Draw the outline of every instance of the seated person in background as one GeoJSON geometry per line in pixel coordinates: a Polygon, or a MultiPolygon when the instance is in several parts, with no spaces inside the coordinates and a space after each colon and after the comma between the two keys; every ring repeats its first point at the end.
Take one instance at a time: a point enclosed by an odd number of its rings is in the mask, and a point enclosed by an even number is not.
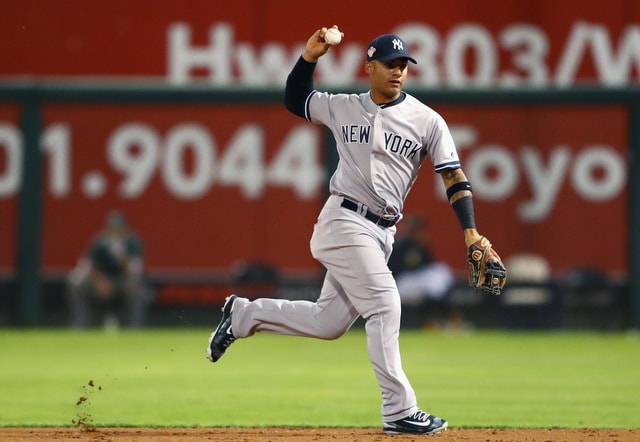
{"type": "Polygon", "coordinates": [[[121,308],[125,311],[124,321],[126,325],[135,328],[143,325],[146,306],[145,294],[142,283],[143,269],[142,246],[140,239],[129,227],[125,218],[120,212],[110,212],[106,218],[105,228],[94,237],[87,252],[79,261],[78,265],[70,272],[67,282],[67,294],[71,312],[71,326],[80,328],[92,325],[93,310],[100,309],[112,312],[104,322],[118,320],[113,315],[114,308],[121,308]]]}
{"type": "Polygon", "coordinates": [[[419,305],[428,300],[440,301],[445,297],[454,284],[454,275],[450,268],[444,263],[436,261],[428,246],[426,227],[427,223],[420,215],[412,215],[405,218],[404,226],[404,231],[398,233],[398,237],[394,244],[392,253],[388,263],[390,269],[396,281],[398,290],[403,304],[408,305],[419,305]]]}

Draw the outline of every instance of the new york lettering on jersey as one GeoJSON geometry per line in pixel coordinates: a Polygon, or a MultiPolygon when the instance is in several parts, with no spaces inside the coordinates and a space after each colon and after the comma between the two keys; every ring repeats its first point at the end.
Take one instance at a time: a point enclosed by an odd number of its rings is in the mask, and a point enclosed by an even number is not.
{"type": "Polygon", "coordinates": [[[369,144],[370,140],[371,125],[362,125],[350,124],[348,125],[342,125],[341,128],[342,140],[344,144],[350,144],[354,143],[365,144],[369,144]]]}
{"type": "MultiPolygon", "coordinates": [[[[408,159],[414,159],[416,155],[420,151],[422,147],[419,143],[403,137],[397,134],[384,131],[384,144],[385,150],[404,157],[408,159]]],[[[342,143],[347,144],[369,144],[370,140],[371,126],[366,125],[349,124],[341,126],[342,143]]]]}
{"type": "Polygon", "coordinates": [[[384,132],[385,149],[391,152],[407,158],[408,159],[414,159],[416,154],[421,150],[422,146],[418,143],[412,140],[403,137],[397,134],[388,132],[384,132]]]}

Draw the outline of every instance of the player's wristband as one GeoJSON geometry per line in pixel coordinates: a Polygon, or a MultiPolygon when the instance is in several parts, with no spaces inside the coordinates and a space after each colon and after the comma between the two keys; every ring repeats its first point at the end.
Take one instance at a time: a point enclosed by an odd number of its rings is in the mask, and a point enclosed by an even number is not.
{"type": "Polygon", "coordinates": [[[446,190],[447,198],[450,199],[457,192],[465,190],[472,191],[472,187],[470,183],[467,181],[460,181],[462,182],[457,182],[452,185],[446,190]]]}
{"type": "Polygon", "coordinates": [[[476,227],[475,221],[474,212],[473,200],[471,196],[465,196],[454,201],[451,205],[456,215],[463,230],[466,229],[475,229],[476,227]]]}

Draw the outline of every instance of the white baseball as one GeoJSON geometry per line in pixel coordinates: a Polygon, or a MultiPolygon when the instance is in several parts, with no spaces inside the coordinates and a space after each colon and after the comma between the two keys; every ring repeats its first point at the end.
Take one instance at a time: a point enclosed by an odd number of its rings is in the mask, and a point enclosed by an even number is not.
{"type": "Polygon", "coordinates": [[[342,38],[341,32],[338,29],[334,28],[330,28],[325,32],[324,37],[325,42],[331,45],[336,45],[340,43],[342,38]]]}

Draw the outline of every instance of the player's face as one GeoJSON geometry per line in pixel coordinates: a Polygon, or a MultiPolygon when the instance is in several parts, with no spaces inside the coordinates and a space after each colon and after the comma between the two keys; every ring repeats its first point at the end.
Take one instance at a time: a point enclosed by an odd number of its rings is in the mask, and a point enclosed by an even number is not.
{"type": "Polygon", "coordinates": [[[368,74],[370,79],[372,99],[378,104],[389,102],[395,100],[399,95],[403,87],[407,77],[408,67],[408,60],[404,58],[399,58],[393,60],[384,62],[376,60],[366,63],[365,69],[368,74]]]}

